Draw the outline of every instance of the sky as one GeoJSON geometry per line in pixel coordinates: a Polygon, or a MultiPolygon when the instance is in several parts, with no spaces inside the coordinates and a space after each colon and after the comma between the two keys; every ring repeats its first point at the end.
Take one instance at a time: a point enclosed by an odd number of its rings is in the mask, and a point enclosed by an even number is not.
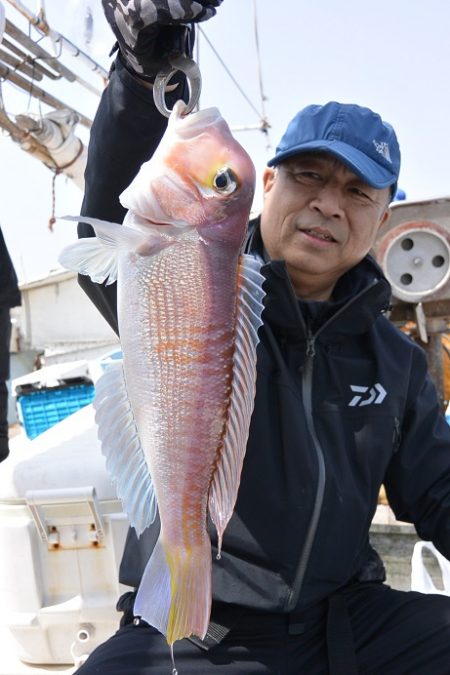
{"type": "MultiPolygon", "coordinates": [[[[270,128],[267,136],[258,130],[235,131],[236,137],[251,155],[257,170],[256,210],[261,206],[261,175],[289,121],[299,109],[311,103],[324,103],[330,100],[355,103],[370,107],[393,125],[397,132],[402,150],[402,167],[399,184],[411,201],[450,195],[450,89],[449,85],[450,55],[450,3],[446,0],[326,0],[285,0],[281,3],[262,0],[224,0],[215,17],[202,25],[202,29],[252,105],[245,99],[203,37],[199,38],[198,58],[203,80],[201,107],[217,106],[232,129],[260,124],[262,106],[259,83],[261,74],[265,99],[263,103],[270,128]],[[260,59],[257,55],[255,35],[255,4],[260,59]]],[[[46,228],[51,211],[51,172],[25,153],[7,137],[0,136],[0,222],[20,280],[27,281],[41,277],[58,267],[57,258],[61,248],[76,237],[74,224],[59,221],[52,233],[46,228]]],[[[46,9],[51,26],[84,49],[83,20],[87,5],[95,18],[90,54],[108,68],[108,51],[114,39],[103,17],[100,0],[47,0],[46,9]]],[[[75,83],[40,84],[75,109],[93,118],[99,99],[75,83]]],[[[56,179],[56,211],[58,215],[79,213],[82,194],[71,182],[60,176],[56,179]]],[[[6,82],[1,87],[7,113],[39,112],[38,104],[6,82]]],[[[63,59],[65,64],[101,88],[103,82],[67,54],[63,59]]],[[[24,30],[29,30],[21,16],[4,0],[7,17],[24,30]]],[[[40,44],[50,52],[52,44],[45,38],[40,44]]],[[[37,2],[29,0],[23,3],[35,11],[37,2]]],[[[89,137],[80,126],[80,135],[86,143],[89,137]]],[[[32,28],[32,36],[40,37],[32,28]]]]}

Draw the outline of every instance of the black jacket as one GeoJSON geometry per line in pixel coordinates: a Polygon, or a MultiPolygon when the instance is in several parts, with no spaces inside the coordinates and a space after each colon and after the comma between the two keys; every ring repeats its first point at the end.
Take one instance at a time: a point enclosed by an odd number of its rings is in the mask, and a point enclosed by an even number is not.
{"type": "Polygon", "coordinates": [[[7,248],[1,229],[0,230],[0,308],[9,308],[17,306],[21,304],[21,298],[16,273],[7,248]]]}
{"type": "MultiPolygon", "coordinates": [[[[450,559],[450,430],[440,412],[434,387],[428,375],[423,351],[391,324],[384,314],[389,304],[390,288],[375,262],[368,256],[337,283],[333,303],[305,303],[297,301],[282,260],[264,264],[266,299],[258,351],[256,400],[236,508],[224,536],[221,560],[213,563],[213,595],[215,600],[282,612],[305,609],[354,579],[382,579],[382,573],[369,544],[369,527],[376,508],[379,489],[383,482],[396,517],[414,523],[420,536],[433,542],[450,559]]],[[[125,110],[134,110],[133,136],[148,138],[151,125],[151,94],[137,97],[132,76],[119,68],[105,93],[92,133],[91,148],[98,148],[98,133],[108,124],[126,147],[128,166],[138,171],[143,144],[130,143],[118,121],[125,110]]],[[[160,529],[157,522],[138,540],[130,530],[121,567],[121,582],[137,586],[160,529]]],[[[111,218],[111,202],[102,210],[107,191],[96,187],[96,151],[91,149],[87,173],[87,191],[83,209],[88,215],[111,218]]],[[[248,249],[257,255],[264,256],[257,223],[249,234],[248,249]]],[[[89,293],[94,287],[85,279],[82,284],[89,293]]]]}

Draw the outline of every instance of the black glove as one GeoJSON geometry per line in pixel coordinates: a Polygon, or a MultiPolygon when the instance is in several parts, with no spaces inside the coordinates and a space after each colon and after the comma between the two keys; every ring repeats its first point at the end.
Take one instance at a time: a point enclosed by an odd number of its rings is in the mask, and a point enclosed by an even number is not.
{"type": "Polygon", "coordinates": [[[167,57],[170,53],[179,52],[192,56],[193,38],[186,29],[186,25],[192,22],[204,21],[215,15],[217,8],[223,0],[133,0],[102,0],[105,16],[115,35],[126,66],[136,74],[147,79],[153,78],[167,62],[167,57]]]}

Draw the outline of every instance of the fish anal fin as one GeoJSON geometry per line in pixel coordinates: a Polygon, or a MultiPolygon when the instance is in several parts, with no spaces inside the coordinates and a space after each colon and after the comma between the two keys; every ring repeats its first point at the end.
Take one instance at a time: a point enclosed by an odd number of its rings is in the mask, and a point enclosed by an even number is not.
{"type": "Polygon", "coordinates": [[[205,531],[204,542],[190,548],[186,548],[165,544],[162,535],[158,540],[144,572],[135,601],[134,613],[165,635],[169,645],[180,639],[194,634],[203,639],[208,627],[211,609],[211,546],[205,531]]]}
{"type": "Polygon", "coordinates": [[[248,437],[251,417],[253,411],[256,382],[256,351],[259,340],[257,331],[262,324],[262,317],[264,292],[262,286],[264,279],[260,272],[261,263],[251,256],[242,255],[239,264],[239,292],[237,302],[235,347],[233,359],[233,375],[229,409],[223,445],[211,485],[209,496],[209,511],[218,533],[219,556],[224,531],[233,511],[237,496],[248,437]]]}

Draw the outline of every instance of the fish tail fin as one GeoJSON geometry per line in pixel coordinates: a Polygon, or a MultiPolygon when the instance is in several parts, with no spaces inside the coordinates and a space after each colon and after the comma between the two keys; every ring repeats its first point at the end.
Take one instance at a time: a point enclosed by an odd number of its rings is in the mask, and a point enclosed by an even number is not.
{"type": "Polygon", "coordinates": [[[208,627],[211,608],[211,547],[208,537],[199,545],[187,548],[167,546],[160,537],[148,562],[135,601],[134,612],[165,635],[169,645],[172,645],[175,641],[194,634],[203,639],[208,627]]]}

